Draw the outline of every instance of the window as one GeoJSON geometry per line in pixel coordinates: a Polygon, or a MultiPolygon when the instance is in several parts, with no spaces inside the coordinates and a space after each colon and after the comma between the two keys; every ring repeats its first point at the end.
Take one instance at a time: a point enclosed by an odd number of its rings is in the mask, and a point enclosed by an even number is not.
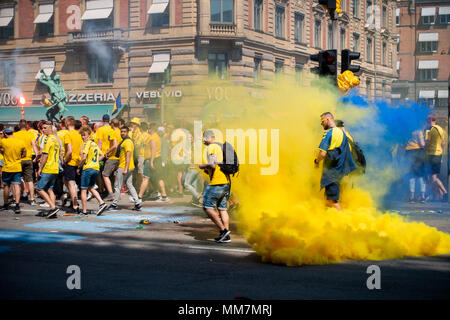
{"type": "Polygon", "coordinates": [[[397,26],[400,25],[400,9],[398,8],[396,8],[395,23],[397,26]]]}
{"type": "Polygon", "coordinates": [[[371,85],[371,81],[370,79],[366,79],[366,93],[369,99],[370,97],[371,99],[372,91],[371,85]]]}
{"type": "Polygon", "coordinates": [[[425,7],[427,8],[422,8],[421,13],[422,24],[428,25],[429,24],[434,24],[435,22],[435,7],[425,7]]]}
{"type": "Polygon", "coordinates": [[[345,43],[346,39],[346,32],[345,28],[341,28],[340,31],[340,50],[344,50],[346,45],[345,43]]]}
{"type": "Polygon", "coordinates": [[[436,31],[435,33],[419,33],[418,40],[421,53],[429,53],[436,52],[438,48],[438,39],[439,35],[436,31]]]}
{"type": "Polygon", "coordinates": [[[0,8],[0,39],[10,39],[14,37],[14,8],[12,7],[8,7],[6,8],[0,8]]]}
{"type": "Polygon", "coordinates": [[[260,54],[256,54],[254,58],[254,71],[253,69],[254,81],[255,83],[259,82],[261,77],[261,73],[262,57],[260,54]]]}
{"type": "Polygon", "coordinates": [[[208,56],[208,66],[209,76],[212,77],[216,77],[222,80],[226,78],[226,75],[228,67],[228,63],[227,54],[223,52],[220,52],[216,53],[209,53],[208,56]]]}
{"type": "Polygon", "coordinates": [[[304,15],[301,13],[296,12],[295,14],[294,21],[294,38],[296,42],[303,42],[303,29],[304,15]]]}
{"type": "Polygon", "coordinates": [[[152,14],[151,17],[151,26],[154,27],[164,27],[169,26],[170,22],[170,13],[169,9],[167,9],[162,13],[156,14],[152,14]]]}
{"type": "Polygon", "coordinates": [[[284,27],[285,15],[285,11],[284,7],[276,5],[275,16],[275,36],[279,38],[283,38],[284,36],[284,27]]]}
{"type": "Polygon", "coordinates": [[[426,42],[420,42],[420,49],[422,53],[430,53],[435,52],[437,51],[438,43],[437,41],[428,41],[426,42]]]}
{"type": "Polygon", "coordinates": [[[222,23],[233,23],[234,21],[234,0],[211,0],[210,5],[211,22],[222,23]]]}
{"type": "Polygon", "coordinates": [[[360,3],[359,0],[353,0],[353,10],[352,8],[353,13],[353,17],[358,18],[359,18],[360,3]]]}
{"type": "Polygon", "coordinates": [[[328,24],[327,41],[327,48],[329,49],[333,49],[333,33],[332,24],[328,24]]]}
{"type": "Polygon", "coordinates": [[[302,85],[303,83],[303,74],[304,66],[301,64],[296,64],[295,69],[295,77],[296,83],[302,85]]]}
{"type": "Polygon", "coordinates": [[[384,42],[382,44],[382,65],[386,66],[387,64],[386,58],[387,54],[387,44],[388,43],[384,42]]]}
{"type": "Polygon", "coordinates": [[[439,10],[439,23],[442,24],[448,24],[450,21],[450,7],[440,7],[439,10]]]}
{"type": "Polygon", "coordinates": [[[353,33],[353,46],[352,50],[358,52],[359,52],[359,47],[360,35],[356,33],[353,33]]]}
{"type": "Polygon", "coordinates": [[[430,81],[437,80],[438,73],[438,69],[420,69],[419,72],[419,79],[425,81],[430,81]]]}
{"type": "Polygon", "coordinates": [[[275,73],[278,74],[282,73],[283,71],[284,64],[284,60],[280,59],[275,59],[275,73]]]}
{"type": "Polygon", "coordinates": [[[263,7],[263,0],[255,0],[254,5],[254,29],[260,31],[262,30],[262,19],[263,13],[262,15],[263,7]]]}
{"type": "Polygon", "coordinates": [[[3,82],[2,86],[5,87],[11,87],[15,86],[16,82],[16,73],[15,69],[16,65],[14,60],[4,60],[0,65],[2,69],[3,82]]]}
{"type": "Polygon", "coordinates": [[[94,84],[99,83],[113,83],[113,79],[114,65],[110,59],[105,59],[101,57],[94,55],[88,55],[88,69],[89,81],[94,84]]]}
{"type": "Polygon", "coordinates": [[[372,50],[373,52],[372,40],[371,38],[367,38],[366,49],[366,61],[371,62],[372,62],[372,50]]]}
{"type": "Polygon", "coordinates": [[[110,30],[114,28],[114,19],[113,8],[114,10],[113,0],[104,0],[100,1],[94,0],[86,0],[86,10],[80,19],[83,21],[83,27],[82,25],[83,32],[90,33],[101,31],[105,31],[110,30]]]}
{"type": "Polygon", "coordinates": [[[382,27],[385,28],[387,27],[387,8],[388,7],[384,6],[382,8],[382,27]]]}
{"type": "Polygon", "coordinates": [[[321,44],[321,22],[319,19],[315,19],[314,32],[314,45],[316,48],[320,48],[321,47],[320,42],[321,44]]]}
{"type": "Polygon", "coordinates": [[[35,20],[34,19],[34,24],[37,24],[37,27],[39,32],[39,36],[43,37],[48,36],[52,36],[54,32],[53,4],[39,4],[39,13],[35,20]]]}
{"type": "Polygon", "coordinates": [[[373,0],[366,0],[366,22],[373,25],[374,21],[372,21],[374,17],[372,13],[373,12],[372,1],[373,0]]]}

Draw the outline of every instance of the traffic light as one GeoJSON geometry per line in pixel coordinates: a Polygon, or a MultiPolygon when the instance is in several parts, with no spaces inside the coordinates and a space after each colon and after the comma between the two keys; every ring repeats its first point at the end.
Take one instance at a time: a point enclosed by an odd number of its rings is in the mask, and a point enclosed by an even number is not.
{"type": "Polygon", "coordinates": [[[351,71],[355,73],[360,71],[360,66],[355,65],[351,65],[351,61],[354,60],[359,59],[361,53],[357,52],[353,52],[347,49],[345,49],[341,51],[341,73],[345,72],[347,70],[351,71]]]}
{"type": "Polygon", "coordinates": [[[321,76],[331,76],[336,79],[337,71],[337,50],[327,50],[325,51],[320,51],[318,54],[310,55],[310,60],[318,62],[319,66],[317,68],[313,68],[311,71],[318,73],[321,76]]]}

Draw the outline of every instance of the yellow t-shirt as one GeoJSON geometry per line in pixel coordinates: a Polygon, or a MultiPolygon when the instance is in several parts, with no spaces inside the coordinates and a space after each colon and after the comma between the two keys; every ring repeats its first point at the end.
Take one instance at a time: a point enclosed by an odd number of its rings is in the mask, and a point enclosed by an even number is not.
{"type": "MultiPolygon", "coordinates": [[[[150,135],[149,146],[150,146],[150,141],[153,140],[155,141],[156,145],[156,149],[155,158],[157,158],[161,156],[161,139],[159,135],[155,132],[154,133],[150,135]]],[[[151,147],[145,148],[146,155],[145,153],[145,158],[147,159],[151,159],[151,156],[152,152],[151,147]]]]}
{"type": "Polygon", "coordinates": [[[43,173],[52,174],[59,174],[59,161],[60,145],[57,139],[54,135],[44,136],[44,141],[43,154],[48,154],[48,157],[43,169],[42,170],[43,173]]]}
{"type": "Polygon", "coordinates": [[[96,143],[91,140],[90,140],[83,144],[83,154],[86,154],[86,158],[85,162],[83,166],[83,170],[89,169],[93,169],[99,171],[100,168],[99,163],[99,159],[103,154],[96,143]]]}
{"type": "Polygon", "coordinates": [[[72,152],[71,159],[68,163],[68,165],[73,166],[79,166],[81,159],[81,152],[83,141],[81,136],[79,132],[75,130],[71,130],[65,135],[64,140],[64,144],[65,146],[70,143],[71,143],[72,147],[72,152]]]}
{"type": "Polygon", "coordinates": [[[134,144],[132,140],[130,139],[126,139],[120,146],[119,164],[119,168],[121,168],[125,169],[126,159],[126,154],[129,150],[131,153],[130,161],[128,169],[131,170],[135,168],[133,156],[134,148],[134,144]]]}
{"type": "MultiPolygon", "coordinates": [[[[117,140],[117,145],[119,145],[121,143],[122,139],[119,128],[114,128],[113,131],[112,135],[109,137],[111,137],[111,141],[115,139],[117,140]]],[[[108,157],[111,159],[116,160],[120,160],[118,159],[120,158],[115,156],[116,152],[117,149],[113,149],[109,155],[108,153],[108,157]]]]}
{"type": "Polygon", "coordinates": [[[141,143],[138,155],[138,157],[142,157],[147,158],[147,159],[151,157],[151,152],[147,151],[150,149],[150,143],[151,137],[149,133],[148,132],[144,132],[141,134],[140,143],[141,143]],[[150,153],[150,157],[146,157],[149,155],[150,153]]]}
{"type": "Polygon", "coordinates": [[[210,185],[215,185],[226,184],[230,183],[230,182],[226,175],[221,171],[220,167],[217,163],[221,163],[223,160],[223,152],[221,147],[214,143],[210,143],[205,149],[203,157],[203,164],[216,163],[216,166],[214,171],[209,167],[208,172],[210,179],[210,185]]]}
{"type": "Polygon", "coordinates": [[[5,172],[22,172],[22,166],[21,161],[23,160],[21,157],[21,151],[26,148],[24,142],[14,137],[10,138],[0,139],[0,145],[4,150],[3,154],[4,160],[2,171],[5,172]]]}
{"type": "Polygon", "coordinates": [[[427,139],[426,147],[426,151],[428,155],[442,155],[443,151],[442,144],[444,136],[444,132],[442,128],[441,127],[437,125],[433,125],[428,134],[427,139]]]}
{"type": "MultiPolygon", "coordinates": [[[[60,139],[63,144],[64,144],[65,139],[64,141],[65,136],[69,131],[65,129],[63,130],[61,130],[57,131],[57,135],[59,139],[60,139]]],[[[65,155],[65,148],[63,148],[63,158],[65,155]]]]}
{"type": "Polygon", "coordinates": [[[34,134],[28,131],[26,131],[20,130],[20,131],[13,133],[14,137],[20,140],[24,143],[26,150],[26,157],[21,160],[32,160],[32,156],[33,152],[32,143],[35,139],[34,134]]]}
{"type": "Polygon", "coordinates": [[[104,155],[109,148],[110,148],[112,139],[111,138],[114,132],[110,125],[109,124],[101,127],[97,130],[96,135],[97,143],[101,138],[102,142],[102,146],[101,151],[102,151],[104,155]]]}

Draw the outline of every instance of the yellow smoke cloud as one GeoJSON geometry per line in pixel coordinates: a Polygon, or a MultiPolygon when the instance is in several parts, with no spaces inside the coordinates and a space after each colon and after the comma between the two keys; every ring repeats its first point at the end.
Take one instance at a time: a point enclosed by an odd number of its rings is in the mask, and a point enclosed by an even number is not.
{"type": "MultiPolygon", "coordinates": [[[[239,177],[232,180],[232,190],[240,201],[240,209],[234,217],[239,230],[263,261],[291,266],[298,266],[306,264],[326,264],[351,259],[377,260],[398,258],[406,256],[426,256],[450,253],[450,236],[422,223],[409,222],[401,216],[393,213],[376,211],[376,201],[387,192],[390,182],[396,179],[394,169],[387,164],[382,172],[372,172],[371,176],[379,177],[371,181],[364,181],[364,191],[358,177],[346,177],[341,184],[341,203],[343,211],[325,207],[323,190],[318,189],[322,169],[315,169],[313,162],[323,133],[320,124],[320,114],[326,111],[332,111],[337,119],[345,120],[346,125],[366,122],[373,118],[375,111],[371,108],[364,109],[336,104],[337,95],[331,91],[320,91],[316,88],[299,85],[288,79],[278,79],[273,87],[262,90],[263,98],[249,98],[248,91],[236,86],[230,93],[226,102],[222,106],[222,113],[238,113],[244,110],[260,110],[241,114],[227,123],[223,118],[218,125],[220,129],[231,128],[279,129],[279,172],[274,175],[261,175],[260,168],[265,165],[241,165],[239,177]]],[[[372,138],[377,145],[376,137],[372,138]]]]}

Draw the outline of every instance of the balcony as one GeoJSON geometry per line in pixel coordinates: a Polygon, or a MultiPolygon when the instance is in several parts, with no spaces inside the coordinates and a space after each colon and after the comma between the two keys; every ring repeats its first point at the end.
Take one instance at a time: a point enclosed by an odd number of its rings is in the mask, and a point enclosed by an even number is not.
{"type": "Polygon", "coordinates": [[[123,29],[109,29],[111,30],[85,32],[81,31],[69,32],[68,34],[67,43],[69,44],[80,43],[84,43],[90,41],[100,40],[105,41],[119,41],[124,39],[123,33],[123,29]]]}
{"type": "Polygon", "coordinates": [[[226,37],[235,37],[236,35],[236,25],[232,24],[211,23],[209,28],[210,34],[211,36],[226,37]]]}

